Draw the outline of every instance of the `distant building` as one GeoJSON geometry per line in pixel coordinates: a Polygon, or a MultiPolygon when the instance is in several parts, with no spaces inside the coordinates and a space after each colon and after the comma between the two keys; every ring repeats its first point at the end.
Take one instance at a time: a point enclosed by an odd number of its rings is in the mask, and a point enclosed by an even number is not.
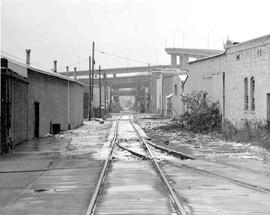
{"type": "Polygon", "coordinates": [[[74,128],[82,124],[83,118],[83,84],[75,80],[56,73],[56,62],[55,65],[55,73],[48,72],[30,66],[30,51],[29,53],[28,65],[20,63],[4,56],[1,57],[1,145],[1,151],[7,150],[8,144],[15,145],[23,141],[44,136],[48,133],[56,133],[62,130],[66,130],[74,128]]]}
{"type": "Polygon", "coordinates": [[[224,53],[195,61],[188,64],[189,77],[185,86],[185,91],[189,93],[195,90],[203,90],[207,92],[212,101],[218,101],[220,105],[220,109],[224,119],[227,119],[235,123],[236,125],[241,126],[243,119],[264,121],[270,122],[270,34],[262,37],[257,38],[241,43],[234,43],[229,41],[226,43],[224,53]]]}
{"type": "Polygon", "coordinates": [[[181,102],[182,94],[182,83],[177,74],[172,74],[170,71],[173,69],[179,69],[183,71],[188,70],[188,63],[196,60],[211,56],[222,53],[222,50],[200,49],[178,48],[166,48],[165,50],[167,54],[171,55],[171,65],[167,67],[168,75],[165,68],[162,72],[158,72],[152,76],[152,80],[155,79],[156,83],[153,84],[155,93],[154,99],[153,103],[156,105],[154,111],[159,113],[163,116],[168,117],[177,116],[181,114],[183,110],[181,110],[182,100],[181,102]]]}
{"type": "MultiPolygon", "coordinates": [[[[155,69],[159,68],[164,68],[169,67],[164,65],[159,65],[153,66],[149,65],[149,66],[132,67],[110,68],[106,68],[101,70],[101,105],[102,113],[105,108],[107,112],[109,110],[111,111],[120,110],[120,103],[124,98],[133,97],[132,101],[136,101],[135,102],[132,108],[141,111],[146,111],[155,112],[156,108],[155,101],[156,103],[155,96],[156,95],[155,88],[155,81],[153,81],[152,73],[155,69]]],[[[89,70],[76,71],[77,79],[85,85],[84,90],[84,118],[88,118],[89,114],[89,70]]],[[[93,97],[92,106],[95,109],[99,109],[100,105],[99,86],[99,71],[95,69],[94,82],[94,93],[93,97]]],[[[71,71],[68,73],[69,77],[75,77],[75,72],[71,71]]],[[[61,74],[66,74],[66,72],[62,72],[61,74]]]]}

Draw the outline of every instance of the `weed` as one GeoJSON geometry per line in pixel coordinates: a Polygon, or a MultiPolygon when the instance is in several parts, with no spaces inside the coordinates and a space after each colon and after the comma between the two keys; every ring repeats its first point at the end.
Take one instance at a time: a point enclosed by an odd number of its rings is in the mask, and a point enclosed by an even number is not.
{"type": "Polygon", "coordinates": [[[191,95],[183,96],[182,100],[187,106],[188,110],[177,119],[178,123],[183,125],[186,129],[191,131],[194,132],[201,132],[203,133],[215,131],[219,131],[221,128],[221,116],[219,110],[219,104],[216,102],[211,102],[207,96],[207,93],[203,91],[194,91],[191,95]]]}

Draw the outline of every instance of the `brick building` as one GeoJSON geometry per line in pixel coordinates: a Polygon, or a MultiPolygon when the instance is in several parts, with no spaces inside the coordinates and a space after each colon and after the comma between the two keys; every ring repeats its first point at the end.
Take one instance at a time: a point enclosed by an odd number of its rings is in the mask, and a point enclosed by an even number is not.
{"type": "Polygon", "coordinates": [[[207,92],[212,101],[219,101],[221,112],[224,118],[229,120],[240,126],[243,119],[265,121],[270,121],[270,34],[262,37],[256,38],[245,42],[239,43],[227,42],[224,53],[195,61],[188,64],[189,77],[185,86],[185,91],[189,93],[195,90],[203,90],[207,92]]]}
{"type": "Polygon", "coordinates": [[[56,73],[48,72],[33,67],[13,60],[7,57],[1,57],[1,145],[1,151],[6,150],[8,144],[17,144],[23,141],[28,140],[34,137],[41,137],[48,133],[54,133],[60,130],[65,130],[74,128],[82,124],[83,118],[83,84],[75,80],[56,73]]]}

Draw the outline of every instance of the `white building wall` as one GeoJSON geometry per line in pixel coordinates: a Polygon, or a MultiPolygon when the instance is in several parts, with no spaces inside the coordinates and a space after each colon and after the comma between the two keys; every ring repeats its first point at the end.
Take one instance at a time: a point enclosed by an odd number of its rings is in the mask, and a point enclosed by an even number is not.
{"type": "Polygon", "coordinates": [[[185,92],[190,95],[194,91],[207,91],[209,99],[213,102],[219,102],[220,110],[222,114],[223,96],[223,73],[226,69],[226,56],[224,55],[215,57],[204,60],[198,61],[195,63],[190,63],[188,67],[188,78],[185,85],[185,92]]]}
{"type": "Polygon", "coordinates": [[[160,114],[162,111],[162,74],[160,74],[156,79],[156,109],[160,114]]]}
{"type": "Polygon", "coordinates": [[[174,76],[176,77],[173,77],[173,89],[172,106],[173,110],[172,111],[173,116],[178,116],[183,112],[182,108],[183,108],[182,100],[182,96],[181,81],[178,76],[174,76]],[[174,86],[177,85],[177,94],[175,94],[174,86]]]}
{"type": "Polygon", "coordinates": [[[256,39],[235,45],[228,49],[227,54],[227,62],[228,66],[227,71],[227,79],[226,83],[227,93],[227,101],[226,106],[227,114],[227,118],[235,122],[240,123],[242,119],[255,120],[266,120],[267,109],[266,98],[267,93],[270,93],[270,34],[268,36],[256,39]],[[251,76],[255,78],[255,111],[251,111],[250,106],[250,80],[251,76]],[[244,110],[244,80],[247,76],[248,80],[249,108],[248,110],[244,110]],[[261,56],[258,56],[257,53],[261,49],[261,56]],[[240,56],[240,60],[236,58],[240,56]]]}
{"type": "Polygon", "coordinates": [[[189,76],[185,86],[185,92],[190,93],[195,90],[197,91],[202,90],[208,92],[208,95],[213,102],[218,101],[220,105],[220,110],[222,114],[223,100],[223,72],[225,72],[225,118],[232,121],[241,126],[242,119],[255,120],[266,120],[267,114],[267,94],[270,93],[270,35],[258,38],[229,47],[224,55],[219,56],[197,61],[189,64],[188,68],[189,72],[189,76]],[[250,111],[250,78],[255,77],[255,111],[250,111]],[[249,110],[245,111],[244,108],[244,79],[248,77],[249,110]],[[260,49],[261,51],[261,57],[257,54],[260,49]]]}

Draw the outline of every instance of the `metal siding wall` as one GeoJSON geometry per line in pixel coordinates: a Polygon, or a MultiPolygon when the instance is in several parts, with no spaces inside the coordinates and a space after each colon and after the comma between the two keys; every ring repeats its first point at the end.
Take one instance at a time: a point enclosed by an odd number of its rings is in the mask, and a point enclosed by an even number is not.
{"type": "Polygon", "coordinates": [[[27,140],[27,89],[27,83],[14,79],[13,80],[13,86],[12,107],[12,112],[13,116],[12,123],[12,138],[16,144],[21,142],[27,140]]]}
{"type": "MultiPolygon", "coordinates": [[[[32,138],[34,133],[34,102],[36,101],[40,102],[40,137],[50,132],[50,122],[55,123],[60,123],[62,130],[68,130],[68,81],[59,78],[38,73],[33,71],[28,72],[30,82],[29,91],[29,138],[32,138]]],[[[83,86],[76,83],[70,81],[70,122],[71,128],[77,127],[82,124],[83,118],[83,86]]]]}

